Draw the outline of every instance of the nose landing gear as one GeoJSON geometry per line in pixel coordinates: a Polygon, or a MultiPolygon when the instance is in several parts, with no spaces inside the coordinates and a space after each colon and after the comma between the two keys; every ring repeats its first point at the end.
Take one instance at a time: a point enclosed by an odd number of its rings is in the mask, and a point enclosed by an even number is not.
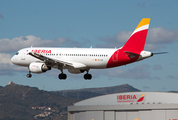
{"type": "Polygon", "coordinates": [[[29,74],[25,75],[28,77],[26,78],[31,78],[32,76],[31,72],[29,70],[29,74]]]}

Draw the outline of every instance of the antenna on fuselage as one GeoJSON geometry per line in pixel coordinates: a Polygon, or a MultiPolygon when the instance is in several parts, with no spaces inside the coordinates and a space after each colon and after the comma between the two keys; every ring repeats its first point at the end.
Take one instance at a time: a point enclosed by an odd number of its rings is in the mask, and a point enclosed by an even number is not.
{"type": "Polygon", "coordinates": [[[31,45],[31,49],[33,46],[34,45],[31,45]]]}
{"type": "Polygon", "coordinates": [[[93,46],[89,47],[92,48],[92,47],[93,46]]]}

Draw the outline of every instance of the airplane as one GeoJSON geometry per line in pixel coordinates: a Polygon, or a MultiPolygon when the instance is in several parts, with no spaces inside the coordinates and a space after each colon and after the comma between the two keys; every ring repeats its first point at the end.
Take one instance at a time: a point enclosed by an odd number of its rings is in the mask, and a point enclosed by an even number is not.
{"type": "MultiPolygon", "coordinates": [[[[41,47],[31,47],[22,49],[17,52],[11,59],[12,63],[19,66],[28,67],[29,71],[27,75],[28,79],[29,78],[33,77],[31,73],[43,73],[54,68],[58,69],[62,72],[58,75],[59,80],[64,80],[68,77],[67,76],[63,71],[63,69],[68,69],[69,72],[73,74],[77,74],[86,72],[87,73],[83,75],[85,80],[90,80],[92,77],[92,75],[88,73],[90,69],[103,69],[116,67],[125,65],[145,59],[151,57],[154,53],[148,51],[144,51],[144,48],[150,21],[150,18],[143,18],[138,25],[131,35],[127,42],[122,47],[117,49],[117,48],[111,49],[113,48],[95,48],[89,47],[91,48],[63,48],[41,47]]],[[[156,53],[159,54],[163,54],[161,53],[156,53]]]]}

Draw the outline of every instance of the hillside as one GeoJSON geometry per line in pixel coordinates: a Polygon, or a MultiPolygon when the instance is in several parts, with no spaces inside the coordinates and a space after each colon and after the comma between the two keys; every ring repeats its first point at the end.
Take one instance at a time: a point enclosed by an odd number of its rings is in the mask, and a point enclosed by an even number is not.
{"type": "Polygon", "coordinates": [[[134,92],[141,91],[127,84],[123,84],[125,85],[121,85],[109,87],[95,88],[89,88],[85,90],[93,92],[97,93],[108,94],[118,93],[127,92],[134,92]]]}
{"type": "Polygon", "coordinates": [[[88,99],[89,98],[99,96],[104,94],[92,92],[91,91],[79,90],[64,90],[62,91],[58,91],[54,93],[57,93],[66,97],[78,99],[83,100],[84,99],[88,99]]]}
{"type": "MultiPolygon", "coordinates": [[[[34,116],[37,115],[36,117],[39,117],[38,114],[43,113],[44,113],[45,109],[49,109],[48,111],[50,115],[43,119],[53,119],[66,120],[67,115],[63,115],[60,113],[66,113],[67,108],[66,107],[78,101],[79,100],[69,98],[53,93],[45,91],[39,90],[38,88],[26,86],[11,84],[12,85],[8,85],[0,89],[0,119],[8,119],[6,120],[14,119],[12,120],[19,119],[17,120],[24,119],[28,120],[27,119],[31,120],[34,119],[34,116]],[[34,107],[33,109],[31,108],[34,107]]],[[[43,114],[46,115],[48,114],[43,114]]]]}
{"type": "Polygon", "coordinates": [[[23,120],[21,119],[30,120],[36,119],[51,120],[55,119],[60,120],[67,120],[67,106],[72,105],[72,104],[81,100],[85,99],[102,95],[115,93],[124,92],[130,92],[139,91],[139,90],[127,84],[110,87],[95,88],[91,88],[75,90],[67,90],[51,92],[40,90],[38,88],[34,87],[25,86],[14,84],[13,82],[9,82],[9,85],[8,85],[4,87],[0,87],[0,120],[23,120]]]}
{"type": "Polygon", "coordinates": [[[141,91],[127,84],[123,84],[125,85],[121,85],[109,87],[93,88],[80,89],[76,90],[69,90],[57,91],[58,94],[59,92],[59,94],[67,97],[81,99],[85,99],[98,96],[103,95],[116,93],[127,92],[134,92],[141,91]]]}

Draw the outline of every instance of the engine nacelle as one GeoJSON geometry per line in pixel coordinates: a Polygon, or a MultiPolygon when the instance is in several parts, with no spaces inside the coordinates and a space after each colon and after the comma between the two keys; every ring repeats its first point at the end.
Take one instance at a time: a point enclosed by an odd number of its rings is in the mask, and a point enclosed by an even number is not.
{"type": "Polygon", "coordinates": [[[68,69],[69,72],[73,74],[79,74],[84,72],[86,70],[74,69],[68,69]]]}
{"type": "Polygon", "coordinates": [[[48,71],[46,70],[51,70],[51,67],[48,66],[44,63],[36,62],[32,62],[29,66],[29,70],[33,73],[42,73],[48,71]]]}

